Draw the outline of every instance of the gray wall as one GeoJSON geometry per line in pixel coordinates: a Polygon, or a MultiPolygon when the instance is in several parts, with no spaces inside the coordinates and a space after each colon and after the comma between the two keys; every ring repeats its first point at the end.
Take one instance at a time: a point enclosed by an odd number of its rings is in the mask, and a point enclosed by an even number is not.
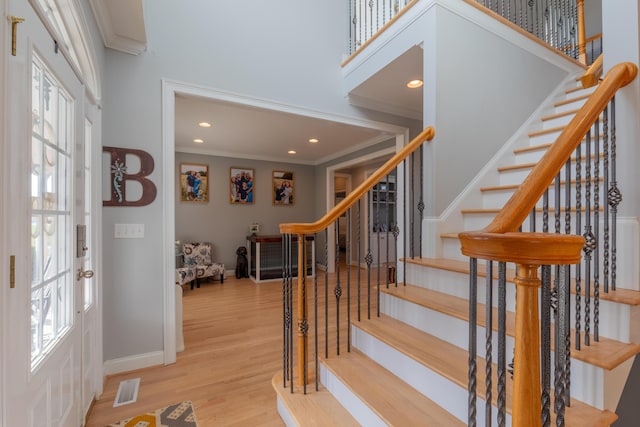
{"type": "Polygon", "coordinates": [[[278,227],[280,223],[297,222],[310,222],[316,219],[314,205],[315,200],[314,167],[301,165],[182,153],[176,153],[176,171],[175,238],[184,242],[207,241],[213,243],[214,261],[224,263],[228,275],[233,275],[236,262],[235,252],[238,246],[245,246],[249,228],[252,223],[259,223],[261,235],[280,234],[278,227]],[[209,203],[180,202],[177,171],[180,163],[195,163],[208,165],[210,178],[209,203]],[[255,172],[254,181],[254,204],[231,204],[229,200],[230,180],[229,182],[230,167],[252,168],[255,172]],[[284,171],[292,171],[294,175],[294,205],[273,205],[271,198],[272,174],[273,170],[284,171]]]}
{"type": "Polygon", "coordinates": [[[494,154],[505,143],[566,75],[564,71],[465,19],[458,16],[443,8],[435,7],[435,36],[424,42],[426,113],[425,123],[435,124],[436,134],[434,141],[426,145],[430,163],[426,169],[431,178],[429,184],[426,213],[430,215],[440,215],[453,200],[494,154]]]}
{"type": "MultiPolygon", "coordinates": [[[[301,2],[294,0],[267,2],[252,0],[241,2],[213,2],[209,0],[145,0],[144,7],[148,43],[147,50],[138,56],[107,50],[103,80],[103,145],[142,149],[155,158],[155,170],[149,177],[159,189],[155,202],[143,207],[108,207],[103,209],[104,289],[104,358],[108,360],[163,351],[163,326],[164,288],[172,284],[162,282],[162,269],[157,267],[163,252],[163,174],[176,172],[162,170],[161,80],[165,78],[252,97],[352,118],[364,118],[397,124],[403,120],[350,106],[343,92],[343,79],[340,64],[347,50],[348,22],[344,1],[301,2]],[[145,237],[141,239],[114,239],[114,226],[118,223],[136,223],[145,225],[145,237]],[[309,17],[313,17],[313,25],[309,25],[309,17]]],[[[234,234],[231,245],[236,246],[244,233],[234,234]]],[[[256,216],[247,214],[242,223],[255,220],[256,216]]],[[[232,212],[258,212],[254,210],[237,210],[232,212]]]]}

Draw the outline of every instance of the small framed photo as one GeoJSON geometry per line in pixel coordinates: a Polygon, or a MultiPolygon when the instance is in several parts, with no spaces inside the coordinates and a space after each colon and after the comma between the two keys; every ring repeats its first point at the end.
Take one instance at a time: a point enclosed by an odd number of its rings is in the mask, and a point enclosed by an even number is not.
{"type": "Polygon", "coordinates": [[[180,200],[187,202],[201,202],[205,203],[209,201],[209,189],[208,166],[203,164],[181,163],[179,172],[180,188],[180,200]]]}
{"type": "Polygon", "coordinates": [[[254,182],[255,173],[254,169],[235,167],[230,167],[230,202],[233,204],[250,204],[254,203],[255,198],[254,194],[255,190],[255,180],[254,182]]]}
{"type": "Polygon", "coordinates": [[[273,171],[272,176],[272,203],[276,205],[293,205],[294,201],[294,183],[293,172],[281,171],[273,171]]]}

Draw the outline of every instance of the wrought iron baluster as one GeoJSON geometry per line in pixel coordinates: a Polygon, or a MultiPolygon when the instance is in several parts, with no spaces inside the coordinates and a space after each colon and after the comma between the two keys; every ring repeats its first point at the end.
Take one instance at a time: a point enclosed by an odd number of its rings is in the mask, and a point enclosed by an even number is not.
{"type": "Polygon", "coordinates": [[[500,261],[498,264],[498,346],[497,359],[498,380],[497,389],[498,393],[497,402],[497,421],[498,427],[504,427],[506,424],[506,337],[506,263],[500,261]]]}
{"type": "MultiPolygon", "coordinates": [[[[580,351],[581,345],[581,281],[582,263],[580,260],[575,268],[575,280],[576,284],[575,299],[575,348],[580,351]]],[[[576,178],[576,216],[575,220],[576,224],[576,233],[580,232],[582,228],[581,220],[582,216],[582,201],[581,186],[582,188],[581,144],[579,144],[576,149],[575,153],[576,161],[575,169],[576,173],[575,180],[576,178]]]]}
{"type": "Polygon", "coordinates": [[[376,221],[375,223],[378,230],[374,229],[375,234],[376,238],[377,252],[376,261],[376,277],[377,281],[376,292],[376,303],[377,301],[376,314],[378,318],[380,315],[380,296],[381,274],[381,245],[380,241],[381,237],[381,224],[382,220],[380,216],[380,182],[374,188],[374,198],[377,199],[376,208],[376,221]]]}
{"type": "Polygon", "coordinates": [[[542,395],[541,399],[542,413],[542,426],[547,427],[550,425],[550,399],[551,351],[551,267],[547,265],[541,267],[541,363],[542,395]]]}
{"type": "MultiPolygon", "coordinates": [[[[390,197],[390,184],[389,175],[387,175],[386,187],[385,206],[386,213],[385,226],[384,228],[385,232],[386,254],[386,259],[385,263],[386,271],[385,278],[386,288],[389,289],[390,278],[388,273],[389,269],[389,259],[390,255],[389,248],[390,243],[389,242],[391,222],[390,197]]],[[[380,315],[380,303],[378,306],[378,315],[380,315]]],[[[395,209],[395,204],[391,206],[395,209]]]]}
{"type": "MultiPolygon", "coordinates": [[[[403,234],[403,277],[406,277],[407,255],[407,246],[408,242],[407,237],[407,218],[406,214],[407,210],[407,174],[408,172],[407,159],[405,158],[402,163],[403,167],[402,169],[403,181],[403,210],[402,208],[403,216],[403,230],[402,228],[403,234]]],[[[404,281],[406,286],[406,279],[405,281],[404,281]]]]}
{"type": "Polygon", "coordinates": [[[290,277],[287,267],[290,262],[290,255],[288,251],[288,235],[284,235],[282,240],[283,262],[283,281],[282,285],[283,299],[283,387],[287,386],[287,380],[291,380],[289,369],[289,344],[289,332],[291,325],[291,308],[289,304],[289,297],[290,277]]]}
{"type": "MultiPolygon", "coordinates": [[[[315,372],[318,373],[319,371],[319,340],[318,311],[319,311],[318,307],[319,303],[318,294],[318,275],[314,274],[313,282],[314,294],[314,354],[315,372]]],[[[319,375],[315,374],[315,390],[318,391],[319,389],[319,375]]],[[[314,241],[318,242],[318,235],[317,232],[314,236],[314,241]]],[[[317,251],[314,245],[313,250],[317,251]]],[[[313,259],[317,258],[314,255],[312,258],[313,259]]]]}
{"type": "Polygon", "coordinates": [[[593,179],[594,183],[594,210],[593,214],[594,244],[594,256],[593,275],[594,285],[593,336],[595,342],[599,341],[599,308],[600,298],[599,291],[600,285],[599,268],[600,262],[599,241],[600,237],[599,222],[600,195],[599,191],[600,187],[600,140],[599,136],[600,132],[600,121],[597,117],[594,127],[594,175],[593,179]]]}
{"type": "Polygon", "coordinates": [[[351,352],[351,312],[352,308],[351,299],[351,269],[350,265],[351,253],[351,208],[349,208],[346,213],[346,220],[347,226],[345,242],[345,267],[347,275],[347,351],[351,352]]]}
{"type": "Polygon", "coordinates": [[[616,167],[616,135],[615,112],[615,95],[611,101],[611,114],[610,118],[611,132],[611,143],[610,150],[611,170],[610,187],[608,191],[609,203],[611,210],[611,289],[616,291],[617,267],[617,207],[622,200],[622,195],[617,186],[616,167]]]}
{"type": "Polygon", "coordinates": [[[356,223],[357,223],[356,230],[357,243],[356,248],[356,253],[357,267],[356,271],[357,289],[357,320],[361,322],[361,270],[360,266],[361,260],[361,247],[362,243],[361,238],[361,200],[359,199],[356,206],[357,206],[356,223]]]}
{"type": "Polygon", "coordinates": [[[325,350],[325,358],[328,358],[329,332],[329,327],[328,322],[329,316],[329,312],[328,308],[329,304],[329,299],[328,290],[329,286],[328,273],[329,269],[328,246],[328,229],[324,229],[325,245],[325,261],[326,259],[325,278],[324,294],[325,300],[324,306],[325,312],[325,350]]]}
{"type": "Polygon", "coordinates": [[[585,335],[584,339],[585,345],[590,345],[590,340],[591,320],[590,315],[591,293],[591,270],[592,254],[595,242],[595,237],[593,236],[591,224],[591,131],[589,130],[586,135],[586,145],[585,149],[586,153],[585,168],[585,227],[584,231],[585,245],[583,250],[585,254],[585,272],[584,319],[584,327],[585,335]]]}
{"type": "Polygon", "coordinates": [[[340,251],[339,244],[339,219],[334,223],[336,224],[335,229],[336,234],[335,239],[335,268],[336,284],[334,288],[334,292],[336,308],[336,354],[340,356],[340,304],[342,293],[342,289],[340,273],[340,268],[339,255],[340,251]]]}
{"type": "Polygon", "coordinates": [[[470,258],[469,302],[469,348],[468,365],[469,369],[468,374],[468,426],[472,427],[476,427],[476,418],[477,410],[476,406],[477,400],[477,344],[477,258],[470,258]]]}
{"type": "Polygon", "coordinates": [[[419,192],[420,192],[419,197],[420,199],[418,204],[419,218],[420,222],[419,223],[419,257],[422,258],[422,238],[423,240],[422,224],[424,217],[424,211],[425,207],[424,198],[424,154],[423,145],[421,145],[419,150],[420,154],[420,169],[419,192]]]}
{"type": "Polygon", "coordinates": [[[604,205],[604,219],[603,242],[604,246],[603,263],[603,289],[605,293],[609,293],[609,273],[610,239],[609,194],[608,196],[609,180],[609,151],[608,106],[606,106],[603,112],[603,188],[605,200],[604,205]]]}
{"type": "MultiPolygon", "coordinates": [[[[371,238],[372,230],[371,213],[371,209],[367,209],[367,219],[366,223],[367,231],[367,252],[364,259],[366,263],[367,267],[367,319],[371,319],[371,266],[373,262],[373,256],[371,250],[371,238]]],[[[368,195],[370,201],[373,196],[373,192],[370,189],[368,195]]]]}
{"type": "Polygon", "coordinates": [[[556,382],[555,383],[555,400],[556,426],[564,426],[564,420],[565,408],[567,400],[566,391],[566,377],[569,373],[567,372],[566,359],[565,337],[569,332],[566,327],[565,319],[569,314],[566,309],[568,307],[569,285],[567,278],[566,271],[570,266],[564,265],[561,270],[557,288],[557,313],[556,318],[557,328],[556,345],[554,353],[555,357],[556,382]]]}
{"type": "Polygon", "coordinates": [[[493,301],[493,261],[486,261],[486,307],[485,344],[485,394],[485,427],[491,427],[492,423],[492,354],[493,350],[492,345],[493,315],[492,309],[493,301]]]}

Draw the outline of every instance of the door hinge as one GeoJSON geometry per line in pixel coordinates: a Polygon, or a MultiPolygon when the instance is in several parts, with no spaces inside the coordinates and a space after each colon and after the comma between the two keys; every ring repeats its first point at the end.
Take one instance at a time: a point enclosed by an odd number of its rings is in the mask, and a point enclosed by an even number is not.
{"type": "Polygon", "coordinates": [[[10,288],[15,288],[15,255],[11,255],[10,258],[10,288]]]}
{"type": "Polygon", "coordinates": [[[15,16],[9,16],[8,18],[11,23],[12,27],[12,56],[16,56],[17,36],[17,24],[24,22],[24,18],[20,18],[15,16]]]}

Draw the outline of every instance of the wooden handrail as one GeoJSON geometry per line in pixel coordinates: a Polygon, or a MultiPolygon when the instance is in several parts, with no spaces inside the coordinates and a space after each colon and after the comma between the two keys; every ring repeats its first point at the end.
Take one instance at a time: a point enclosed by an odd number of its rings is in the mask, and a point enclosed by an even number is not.
{"type": "Polygon", "coordinates": [[[596,85],[602,75],[603,71],[603,54],[600,54],[597,58],[580,79],[583,88],[589,88],[596,85]]]}
{"type": "Polygon", "coordinates": [[[312,223],[290,223],[280,224],[280,232],[283,234],[296,234],[300,235],[313,234],[321,231],[325,229],[334,222],[372,188],[413,152],[419,148],[424,142],[432,140],[435,135],[435,131],[433,127],[427,127],[414,139],[386,162],[367,179],[354,190],[346,196],[346,198],[339,203],[319,220],[312,223]]]}
{"type": "Polygon", "coordinates": [[[557,174],[565,164],[597,118],[619,89],[627,85],[636,77],[638,69],[635,64],[627,62],[614,66],[606,75],[603,81],[593,93],[538,163],[490,224],[483,231],[489,233],[495,233],[516,232],[522,223],[549,186],[557,174]]]}

